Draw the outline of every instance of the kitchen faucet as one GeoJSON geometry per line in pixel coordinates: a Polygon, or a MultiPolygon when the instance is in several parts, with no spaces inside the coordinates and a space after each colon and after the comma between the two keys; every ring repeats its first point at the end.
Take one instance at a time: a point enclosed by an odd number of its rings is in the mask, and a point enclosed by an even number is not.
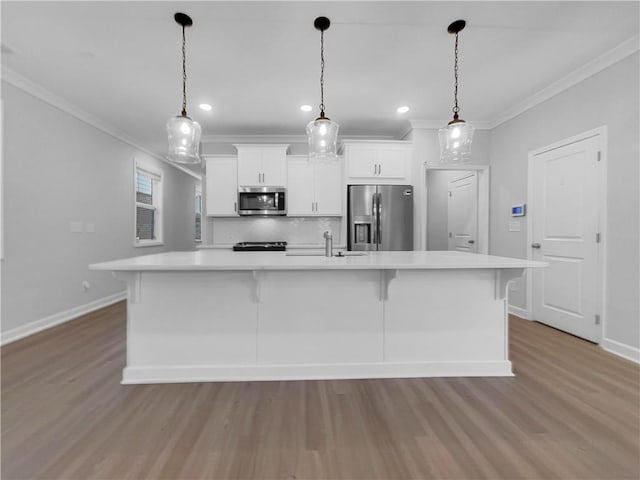
{"type": "Polygon", "coordinates": [[[332,234],[330,231],[325,231],[323,237],[324,235],[325,241],[325,256],[328,257],[332,257],[333,255],[332,234]]]}

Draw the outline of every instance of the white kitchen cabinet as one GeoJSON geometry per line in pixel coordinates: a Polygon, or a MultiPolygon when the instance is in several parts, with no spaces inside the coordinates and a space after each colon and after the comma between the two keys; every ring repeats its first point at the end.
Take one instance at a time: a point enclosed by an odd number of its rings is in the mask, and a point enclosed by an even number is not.
{"type": "Polygon", "coordinates": [[[342,216],[342,160],[333,160],[314,164],[315,179],[314,190],[316,206],[315,214],[326,216],[342,216]]]}
{"type": "Polygon", "coordinates": [[[306,156],[290,156],[288,162],[288,185],[287,190],[288,216],[342,216],[342,165],[340,160],[335,160],[323,162],[309,162],[306,156]]]}
{"type": "Polygon", "coordinates": [[[378,184],[382,183],[391,184],[411,184],[411,162],[412,146],[406,142],[380,142],[350,143],[343,141],[345,161],[347,165],[347,171],[348,183],[369,183],[378,184]]]}
{"type": "Polygon", "coordinates": [[[239,186],[286,186],[287,174],[287,167],[286,152],[289,145],[273,144],[255,144],[245,145],[234,145],[238,152],[238,159],[237,182],[239,186]]]}
{"type": "Polygon", "coordinates": [[[305,157],[297,158],[288,159],[288,168],[287,173],[288,177],[286,198],[288,203],[287,208],[287,216],[300,216],[313,215],[315,198],[314,193],[314,170],[313,165],[309,163],[305,157]]]}
{"type": "Polygon", "coordinates": [[[205,183],[206,187],[205,191],[206,195],[205,209],[207,216],[237,216],[237,196],[238,192],[237,175],[238,170],[236,157],[205,157],[205,183]]]}

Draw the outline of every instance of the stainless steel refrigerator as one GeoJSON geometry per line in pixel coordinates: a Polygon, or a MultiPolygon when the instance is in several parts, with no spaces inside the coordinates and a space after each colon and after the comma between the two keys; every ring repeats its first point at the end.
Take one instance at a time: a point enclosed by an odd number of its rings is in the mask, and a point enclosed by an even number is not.
{"type": "Polygon", "coordinates": [[[413,250],[413,188],[409,185],[348,185],[348,250],[361,251],[372,251],[413,250]]]}

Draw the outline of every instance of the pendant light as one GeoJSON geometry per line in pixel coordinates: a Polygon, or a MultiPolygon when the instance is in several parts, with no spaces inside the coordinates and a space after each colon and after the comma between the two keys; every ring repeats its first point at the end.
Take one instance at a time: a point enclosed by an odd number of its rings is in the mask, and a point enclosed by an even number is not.
{"type": "Polygon", "coordinates": [[[335,158],[337,154],[337,137],[339,125],[325,116],[324,93],[324,31],[328,29],[330,25],[330,20],[325,17],[317,17],[314,22],[314,27],[321,32],[321,65],[320,88],[321,97],[319,106],[320,110],[320,116],[308,124],[306,128],[309,144],[309,159],[312,160],[316,159],[335,158]]]}
{"type": "Polygon", "coordinates": [[[183,13],[176,13],[174,16],[175,21],[182,26],[182,39],[183,99],[181,115],[169,119],[166,125],[168,137],[168,150],[167,159],[172,162],[184,164],[199,164],[201,161],[199,154],[199,146],[201,131],[200,125],[187,116],[186,107],[186,79],[185,28],[192,25],[192,19],[187,15],[183,13]]]}
{"type": "Polygon", "coordinates": [[[471,160],[470,151],[471,144],[474,131],[474,127],[468,124],[463,120],[459,118],[458,93],[458,33],[464,29],[466,24],[465,20],[456,20],[448,26],[448,33],[455,34],[454,63],[454,76],[455,80],[454,95],[453,120],[450,121],[447,126],[440,129],[438,133],[441,152],[440,163],[453,163],[468,162],[471,160]]]}

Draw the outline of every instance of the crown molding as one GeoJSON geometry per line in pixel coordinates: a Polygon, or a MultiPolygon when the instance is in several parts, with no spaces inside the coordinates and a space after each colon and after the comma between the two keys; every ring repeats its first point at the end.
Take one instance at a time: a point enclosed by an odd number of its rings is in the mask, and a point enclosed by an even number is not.
{"type": "Polygon", "coordinates": [[[505,122],[519,115],[569,88],[594,75],[640,50],[640,35],[635,35],[611,50],[599,56],[560,79],[519,103],[497,115],[492,121],[488,122],[490,130],[505,122]]]}
{"type": "MultiPolygon", "coordinates": [[[[206,144],[296,144],[306,144],[309,138],[305,135],[288,135],[276,134],[272,135],[266,134],[264,135],[203,135],[201,138],[201,143],[206,144]]],[[[349,136],[350,139],[373,140],[394,140],[395,136],[373,135],[367,136],[349,136]]]]}
{"type": "MultiPolygon", "coordinates": [[[[437,130],[447,125],[450,120],[432,120],[414,119],[409,120],[411,126],[411,130],[420,129],[437,130]]],[[[471,120],[464,120],[469,124],[473,126],[477,130],[487,130],[492,128],[490,122],[485,121],[471,120]]]]}
{"type": "Polygon", "coordinates": [[[112,125],[92,115],[33,81],[2,65],[1,74],[1,79],[7,83],[44,102],[109,135],[114,138],[131,146],[151,157],[168,164],[181,171],[201,180],[201,176],[179,165],[173,163],[142,146],[123,132],[116,128],[112,125]]]}
{"type": "Polygon", "coordinates": [[[272,143],[277,144],[294,144],[307,143],[307,135],[288,135],[276,134],[270,135],[266,134],[260,135],[225,135],[223,134],[215,135],[210,134],[201,136],[201,144],[268,144],[272,143]]]}

